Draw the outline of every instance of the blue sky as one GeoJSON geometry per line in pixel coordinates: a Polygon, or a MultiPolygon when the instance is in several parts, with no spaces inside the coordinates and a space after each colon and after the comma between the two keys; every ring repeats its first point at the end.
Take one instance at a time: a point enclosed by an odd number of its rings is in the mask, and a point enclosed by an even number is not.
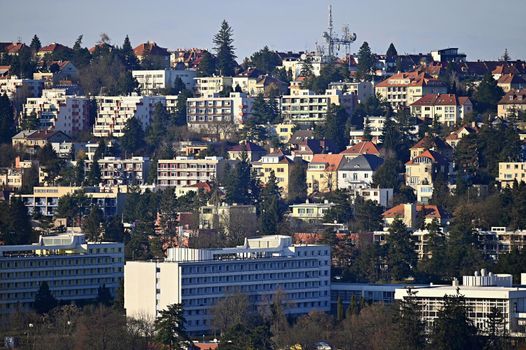
{"type": "MultiPolygon", "coordinates": [[[[169,49],[193,47],[211,48],[213,36],[217,31],[222,20],[226,19],[234,29],[234,38],[239,60],[266,45],[273,49],[284,50],[297,50],[314,49],[316,42],[322,42],[321,33],[326,29],[328,0],[267,0],[263,1],[237,0],[202,0],[198,1],[162,0],[139,1],[133,0],[3,0],[2,12],[10,14],[0,20],[0,41],[21,40],[28,42],[36,32],[44,45],[53,41],[63,43],[71,46],[79,34],[84,34],[84,45],[90,46],[99,39],[99,33],[106,32],[115,44],[121,45],[126,34],[130,36],[132,46],[151,39],[169,49]]],[[[385,52],[390,42],[394,42],[399,53],[411,53],[426,52],[437,48],[458,47],[468,55],[468,59],[497,59],[507,47],[513,59],[526,59],[526,22],[523,17],[526,12],[526,0],[442,0],[438,1],[420,0],[378,0],[374,1],[332,0],[335,27],[338,32],[347,23],[359,37],[351,49],[355,52],[363,41],[368,41],[374,52],[385,52]]]]}

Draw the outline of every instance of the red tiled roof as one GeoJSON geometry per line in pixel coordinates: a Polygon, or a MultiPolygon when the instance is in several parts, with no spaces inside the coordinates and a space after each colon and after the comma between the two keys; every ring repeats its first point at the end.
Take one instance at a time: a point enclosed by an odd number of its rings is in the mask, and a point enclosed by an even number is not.
{"type": "Polygon", "coordinates": [[[159,46],[154,42],[146,42],[148,43],[143,43],[134,48],[134,52],[136,56],[143,56],[146,54],[157,56],[168,56],[169,54],[166,48],[163,48],[159,46]]]}
{"type": "Polygon", "coordinates": [[[434,163],[445,163],[445,159],[444,158],[440,153],[430,150],[425,150],[425,151],[421,153],[421,154],[409,161],[404,164],[409,165],[415,164],[415,160],[419,159],[420,158],[427,158],[431,159],[434,163]]]}
{"type": "Polygon", "coordinates": [[[326,167],[325,171],[336,171],[339,167],[340,164],[344,158],[344,154],[315,154],[312,159],[311,163],[325,163],[326,167]]]}
{"type": "Polygon", "coordinates": [[[471,102],[468,97],[458,97],[454,94],[427,94],[414,102],[411,106],[442,106],[447,105],[445,106],[460,105],[468,103],[466,102],[471,102]]]}
{"type": "Polygon", "coordinates": [[[411,149],[415,149],[422,148],[427,149],[436,148],[437,150],[444,149],[450,149],[450,146],[446,144],[443,140],[438,137],[429,135],[430,134],[426,134],[423,138],[419,140],[416,144],[411,147],[411,149]]]}
{"type": "Polygon", "coordinates": [[[519,76],[515,74],[502,74],[498,80],[498,84],[526,84],[526,81],[522,78],[519,76]]]}
{"type": "Polygon", "coordinates": [[[443,82],[437,79],[432,78],[431,76],[426,73],[421,72],[417,71],[410,72],[398,73],[377,84],[376,87],[395,87],[418,86],[446,86],[443,82]],[[403,83],[398,81],[403,80],[403,83]]]}
{"type": "MultiPolygon", "coordinates": [[[[438,206],[434,205],[430,205],[416,204],[416,212],[423,212],[426,218],[433,218],[440,219],[445,216],[442,211],[438,206]]],[[[402,203],[384,212],[382,215],[385,218],[395,218],[400,217],[400,218],[404,216],[404,204],[402,203]]]]}
{"type": "Polygon", "coordinates": [[[380,153],[375,143],[374,143],[370,141],[362,141],[352,146],[341,152],[340,153],[340,154],[347,155],[355,155],[368,154],[379,155],[380,153]]]}
{"type": "Polygon", "coordinates": [[[9,54],[15,54],[19,52],[25,47],[26,47],[26,45],[22,43],[12,43],[5,48],[5,52],[9,54]]]}
{"type": "Polygon", "coordinates": [[[266,150],[262,147],[252,142],[246,142],[246,143],[235,145],[230,148],[229,151],[236,152],[243,152],[241,151],[250,152],[265,152],[266,154],[266,150]]]}
{"type": "Polygon", "coordinates": [[[63,45],[57,43],[53,43],[43,47],[38,51],[41,53],[49,53],[54,52],[61,49],[69,49],[69,48],[63,45]]]}
{"type": "Polygon", "coordinates": [[[499,102],[499,104],[526,104],[526,88],[522,88],[524,89],[516,90],[511,90],[504,96],[503,96],[499,102]]]}

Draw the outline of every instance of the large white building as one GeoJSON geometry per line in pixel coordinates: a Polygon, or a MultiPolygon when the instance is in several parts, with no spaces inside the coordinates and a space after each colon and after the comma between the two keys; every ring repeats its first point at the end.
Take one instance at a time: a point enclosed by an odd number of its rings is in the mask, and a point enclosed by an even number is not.
{"type": "Polygon", "coordinates": [[[9,98],[15,105],[15,107],[20,107],[24,103],[27,98],[32,97],[39,97],[41,94],[45,83],[41,80],[25,79],[20,79],[15,76],[5,78],[0,78],[0,95],[6,94],[9,98]]]}
{"type": "Polygon", "coordinates": [[[472,103],[468,97],[458,96],[454,94],[429,94],[420,98],[410,105],[411,114],[419,119],[436,122],[448,126],[454,126],[465,119],[466,115],[473,112],[473,107],[472,103]]]}
{"type": "Polygon", "coordinates": [[[192,157],[177,157],[174,159],[159,159],[157,163],[157,186],[162,187],[181,187],[190,185],[194,185],[200,182],[204,182],[221,181],[223,177],[226,164],[233,166],[239,161],[233,160],[229,160],[213,156],[202,159],[196,159],[192,157]]]}
{"type": "Polygon", "coordinates": [[[42,282],[47,282],[51,292],[55,298],[61,301],[73,301],[92,300],[97,298],[99,288],[105,286],[114,295],[123,277],[124,255],[124,243],[106,242],[87,242],[84,235],[79,233],[67,233],[55,236],[41,236],[38,243],[30,245],[8,245],[0,246],[0,316],[16,311],[29,309],[33,303],[37,292],[42,282]]]}
{"type": "Polygon", "coordinates": [[[167,99],[163,96],[96,96],[97,108],[97,116],[93,130],[93,136],[98,137],[122,137],[124,134],[124,130],[127,122],[132,118],[136,118],[140,122],[144,129],[150,124],[156,104],[161,103],[164,107],[167,99]]]}
{"type": "MultiPolygon", "coordinates": [[[[482,334],[488,331],[489,315],[493,308],[497,308],[502,314],[505,326],[511,336],[523,338],[526,334],[525,330],[526,320],[526,288],[520,287],[512,287],[512,276],[488,273],[483,268],[480,273],[476,271],[474,276],[463,276],[463,286],[455,280],[451,286],[442,285],[428,286],[424,288],[411,288],[415,293],[414,298],[420,309],[421,318],[424,323],[428,332],[432,331],[434,322],[438,316],[438,312],[443,308],[445,295],[451,296],[462,295],[465,299],[469,317],[482,334]]],[[[400,288],[395,291],[395,300],[401,300],[408,297],[408,289],[400,288]]]]}
{"type": "Polygon", "coordinates": [[[223,135],[231,131],[230,129],[238,129],[251,114],[253,105],[253,98],[248,96],[244,93],[239,93],[233,92],[227,97],[221,97],[217,94],[194,98],[187,98],[187,120],[189,130],[201,133],[223,135]]]}
{"type": "Polygon", "coordinates": [[[38,120],[41,128],[46,128],[58,130],[70,135],[76,134],[85,131],[89,128],[89,98],[82,96],[73,96],[67,95],[66,89],[46,89],[42,91],[42,97],[36,98],[28,98],[23,107],[22,118],[30,118],[33,114],[38,120]]]}
{"type": "Polygon", "coordinates": [[[173,88],[176,80],[180,78],[184,84],[186,89],[193,91],[195,84],[196,70],[187,70],[165,69],[163,70],[136,70],[132,71],[132,75],[138,82],[140,90],[143,95],[149,95],[162,94],[163,90],[173,88]]]}
{"type": "Polygon", "coordinates": [[[283,293],[283,299],[289,306],[284,311],[290,315],[301,315],[313,310],[330,311],[330,247],[325,245],[293,245],[291,236],[266,236],[261,238],[246,239],[244,245],[233,248],[207,249],[171,248],[164,262],[150,262],[128,261],[125,266],[125,307],[127,316],[133,317],[140,315],[154,317],[169,304],[182,303],[188,332],[196,334],[202,334],[209,331],[211,326],[211,309],[220,299],[233,292],[245,293],[253,307],[271,302],[278,292],[283,293]]]}
{"type": "Polygon", "coordinates": [[[233,77],[217,76],[210,77],[195,77],[195,96],[200,97],[205,96],[209,96],[217,94],[226,89],[233,88],[233,77]]]}
{"type": "Polygon", "coordinates": [[[325,121],[329,107],[333,104],[342,106],[350,115],[356,101],[356,96],[353,94],[345,94],[340,90],[326,90],[326,94],[316,94],[307,89],[291,90],[291,94],[282,96],[281,101],[281,109],[282,117],[287,121],[298,123],[320,123],[325,121]]]}
{"type": "Polygon", "coordinates": [[[375,96],[374,91],[374,83],[367,81],[358,81],[356,82],[333,82],[328,85],[328,89],[333,89],[345,91],[347,93],[356,95],[359,103],[366,103],[368,99],[375,96]]]}
{"type": "MultiPolygon", "coordinates": [[[[98,160],[101,173],[101,183],[106,186],[129,184],[127,185],[142,185],[146,184],[150,163],[149,157],[137,156],[125,159],[122,159],[118,157],[110,157],[108,156],[98,160]]],[[[91,169],[92,161],[85,161],[86,172],[91,169]]]]}

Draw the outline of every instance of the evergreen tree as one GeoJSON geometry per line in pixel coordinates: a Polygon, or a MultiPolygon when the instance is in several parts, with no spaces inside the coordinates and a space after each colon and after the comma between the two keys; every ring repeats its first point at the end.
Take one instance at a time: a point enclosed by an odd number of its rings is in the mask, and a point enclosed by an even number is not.
{"type": "Polygon", "coordinates": [[[488,334],[485,340],[484,349],[490,350],[500,350],[511,349],[508,333],[506,326],[507,321],[504,318],[501,310],[496,307],[491,307],[485,327],[488,334]]]}
{"type": "Polygon", "coordinates": [[[416,266],[417,262],[417,256],[415,250],[415,245],[412,237],[405,224],[401,220],[396,219],[389,228],[389,234],[387,237],[387,261],[392,281],[399,281],[412,275],[413,270],[416,266]]]}
{"type": "Polygon", "coordinates": [[[133,69],[137,69],[139,65],[133,49],[129,38],[128,35],[126,35],[121,51],[122,54],[124,59],[124,63],[127,68],[128,69],[132,70],[133,69]]]}
{"type": "Polygon", "coordinates": [[[325,213],[323,220],[324,222],[331,223],[335,222],[340,223],[346,224],[350,221],[353,216],[352,205],[349,197],[347,193],[343,191],[338,189],[331,194],[328,198],[328,200],[335,204],[325,213]]]}
{"type": "Polygon", "coordinates": [[[382,218],[383,208],[377,203],[370,200],[365,201],[362,196],[356,196],[354,203],[354,213],[352,223],[352,228],[358,232],[371,232],[381,230],[383,221],[382,218]]]}
{"type": "Polygon", "coordinates": [[[177,126],[181,126],[186,125],[187,121],[187,110],[186,103],[188,98],[192,96],[192,92],[186,89],[185,89],[181,91],[177,97],[177,102],[176,107],[177,111],[175,115],[175,123],[177,126]]]}
{"type": "Polygon", "coordinates": [[[160,145],[167,132],[167,127],[170,121],[170,116],[165,107],[159,102],[155,106],[151,122],[148,128],[146,135],[146,142],[151,148],[155,148],[160,145]]]}
{"type": "Polygon", "coordinates": [[[11,201],[9,208],[9,224],[11,232],[15,233],[16,240],[12,243],[7,244],[30,244],[34,243],[35,238],[33,233],[31,221],[27,208],[24,204],[20,199],[15,197],[11,201]]]}
{"type": "Polygon", "coordinates": [[[314,74],[313,73],[312,57],[308,55],[302,62],[302,66],[300,72],[300,76],[304,77],[307,79],[312,78],[314,74]]]}
{"type": "Polygon", "coordinates": [[[348,139],[347,135],[345,131],[345,125],[347,121],[348,117],[346,112],[344,108],[340,106],[331,105],[328,109],[325,122],[322,128],[322,134],[325,139],[331,140],[335,148],[335,152],[339,152],[345,149],[345,148],[348,143],[348,139]]]}
{"type": "Polygon", "coordinates": [[[380,188],[393,188],[396,192],[400,187],[400,178],[398,169],[399,163],[397,159],[392,157],[387,157],[384,162],[378,169],[373,176],[373,181],[374,185],[380,188]]]}
{"type": "Polygon", "coordinates": [[[83,68],[88,65],[89,65],[91,58],[91,54],[87,48],[81,46],[82,44],[83,35],[79,35],[74,44],[73,49],[72,61],[75,66],[79,69],[83,68]]]}
{"type": "Polygon", "coordinates": [[[199,76],[211,76],[215,73],[217,69],[217,65],[215,56],[210,53],[211,52],[205,51],[198,66],[197,71],[199,76]]]}
{"type": "Polygon", "coordinates": [[[41,42],[37,35],[35,34],[32,39],[30,45],[30,47],[33,53],[34,53],[38,52],[41,48],[42,47],[41,42]]]}
{"type": "Polygon", "coordinates": [[[103,221],[103,211],[96,206],[93,206],[90,210],[89,214],[84,218],[82,226],[83,230],[86,234],[88,240],[95,242],[100,240],[101,232],[102,230],[101,225],[103,221]]]}
{"type": "Polygon", "coordinates": [[[264,48],[256,52],[252,55],[250,59],[253,65],[259,70],[265,73],[269,74],[273,72],[276,67],[281,65],[281,59],[279,55],[275,52],[270,50],[267,45],[264,48]]]}
{"type": "Polygon", "coordinates": [[[96,301],[98,302],[96,303],[102,304],[106,306],[110,306],[112,302],[113,298],[109,289],[104,284],[98,288],[98,292],[96,301]]]}
{"type": "Polygon", "coordinates": [[[423,349],[426,347],[425,329],[424,323],[422,322],[418,304],[416,300],[416,292],[409,288],[407,288],[407,294],[400,303],[400,309],[398,315],[394,318],[397,325],[397,329],[398,349],[414,350],[423,349]]]}
{"type": "Polygon", "coordinates": [[[11,144],[11,139],[15,132],[14,110],[13,106],[6,93],[2,94],[4,95],[0,95],[0,144],[11,144]]]}
{"type": "Polygon", "coordinates": [[[274,172],[272,171],[267,182],[260,195],[259,206],[260,204],[260,232],[263,234],[276,234],[278,231],[278,224],[280,220],[279,206],[280,196],[279,188],[277,182],[274,172]]]}
{"type": "Polygon", "coordinates": [[[157,340],[162,344],[167,345],[170,350],[180,350],[187,349],[187,347],[190,342],[185,330],[185,319],[183,315],[182,304],[170,304],[164,310],[159,311],[159,315],[155,321],[155,328],[157,340]]]}
{"type": "Polygon", "coordinates": [[[503,55],[501,59],[502,61],[507,62],[511,61],[511,57],[510,56],[507,48],[506,47],[503,55]]]}
{"type": "Polygon", "coordinates": [[[437,315],[437,319],[435,319],[432,333],[430,338],[431,344],[433,349],[444,350],[453,350],[476,349],[481,348],[477,336],[477,329],[469,318],[464,296],[458,294],[456,295],[449,295],[444,296],[444,305],[437,315]]]}
{"type": "Polygon", "coordinates": [[[488,112],[495,112],[497,109],[497,104],[504,94],[503,90],[497,84],[497,82],[490,73],[489,73],[484,76],[482,80],[478,86],[476,91],[473,96],[475,103],[475,107],[477,111],[481,113],[488,112]]]}
{"type": "Polygon", "coordinates": [[[354,294],[353,294],[349,303],[349,305],[346,311],[346,319],[350,320],[357,312],[357,307],[356,298],[354,294]]]}
{"type": "Polygon", "coordinates": [[[337,321],[340,322],[344,319],[344,309],[343,302],[341,296],[338,296],[337,301],[337,321]]]}
{"type": "Polygon", "coordinates": [[[360,48],[357,56],[358,60],[357,72],[359,77],[363,79],[368,79],[368,77],[372,71],[375,65],[374,56],[372,53],[368,43],[364,42],[360,48]]]}
{"type": "Polygon", "coordinates": [[[388,48],[387,52],[386,53],[386,58],[391,59],[395,59],[398,55],[397,51],[393,43],[391,43],[388,48]]]}
{"type": "Polygon", "coordinates": [[[242,152],[241,161],[234,166],[229,172],[229,176],[227,176],[225,183],[226,196],[225,198],[227,203],[231,204],[235,203],[240,204],[249,204],[251,201],[251,197],[249,192],[251,179],[250,166],[246,152],[242,152]]]}
{"type": "Polygon", "coordinates": [[[235,49],[233,45],[233,30],[225,20],[223,20],[220,30],[215,36],[213,42],[215,46],[214,48],[216,52],[217,62],[217,68],[220,75],[225,76],[233,76],[235,72],[235,68],[237,67],[236,58],[234,51],[235,49]]]}
{"type": "Polygon", "coordinates": [[[120,142],[123,149],[128,155],[132,155],[137,152],[143,148],[145,144],[144,139],[144,132],[141,124],[136,118],[132,118],[128,120],[124,129],[124,136],[121,137],[120,142]]]}
{"type": "Polygon", "coordinates": [[[105,241],[123,242],[124,238],[124,227],[119,217],[115,216],[107,221],[104,226],[104,231],[103,236],[105,241]]]}
{"type": "MultiPolygon", "coordinates": [[[[85,180],[85,163],[84,158],[82,158],[78,160],[74,170],[75,181],[75,185],[77,186],[81,186],[84,184],[85,180]]],[[[100,179],[100,167],[99,169],[99,181],[100,179]]]]}
{"type": "Polygon", "coordinates": [[[290,170],[290,175],[288,193],[288,198],[289,202],[303,202],[307,197],[307,188],[306,177],[307,163],[300,158],[296,158],[293,163],[290,170]]]}
{"type": "Polygon", "coordinates": [[[36,294],[34,300],[33,307],[37,313],[42,314],[46,314],[58,305],[58,302],[52,294],[46,281],[43,281],[40,285],[39,289],[36,294]]]}

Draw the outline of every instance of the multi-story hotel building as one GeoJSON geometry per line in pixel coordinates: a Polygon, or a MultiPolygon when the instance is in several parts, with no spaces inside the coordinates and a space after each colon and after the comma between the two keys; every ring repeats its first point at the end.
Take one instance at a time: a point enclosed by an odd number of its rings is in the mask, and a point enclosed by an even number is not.
{"type": "Polygon", "coordinates": [[[220,300],[229,294],[239,292],[247,295],[250,303],[253,307],[270,303],[278,293],[282,293],[283,301],[287,303],[286,313],[293,316],[307,313],[313,310],[330,311],[330,247],[325,245],[293,245],[291,237],[277,235],[245,240],[245,244],[234,248],[206,249],[172,248],[168,250],[168,258],[161,262],[150,262],[128,261],[125,266],[125,307],[127,315],[131,317],[142,315],[154,317],[167,306],[174,303],[181,303],[183,307],[187,331],[194,334],[202,334],[210,331],[212,314],[211,309],[220,300]]]}
{"type": "Polygon", "coordinates": [[[78,191],[84,191],[84,195],[92,202],[90,204],[95,205],[102,210],[105,216],[113,216],[122,212],[126,198],[127,193],[121,191],[118,186],[107,189],[101,189],[96,187],[53,186],[55,187],[34,187],[32,194],[23,194],[19,195],[24,204],[28,209],[29,214],[39,213],[45,216],[53,216],[57,209],[60,198],[66,195],[71,195],[78,191]]]}
{"type": "MultiPolygon", "coordinates": [[[[452,285],[448,286],[441,285],[427,286],[423,288],[416,287],[412,288],[412,292],[417,292],[412,297],[416,302],[420,310],[421,318],[425,325],[427,332],[432,332],[434,323],[438,316],[439,311],[444,307],[444,295],[453,296],[460,295],[464,297],[468,315],[481,334],[487,334],[489,325],[489,316],[494,307],[501,312],[506,329],[512,337],[524,337],[526,333],[525,329],[526,321],[526,288],[512,287],[512,275],[487,273],[483,268],[480,273],[476,271],[474,276],[463,276],[463,285],[459,285],[458,281],[454,280],[452,285]]],[[[395,300],[402,300],[408,297],[408,290],[404,288],[395,290],[395,300]]]]}
{"type": "Polygon", "coordinates": [[[317,94],[305,89],[294,90],[290,95],[281,96],[281,110],[282,116],[286,121],[303,124],[321,123],[325,121],[329,108],[332,104],[337,105],[341,105],[350,114],[354,106],[355,101],[357,100],[356,95],[352,94],[345,94],[340,90],[327,90],[325,94],[317,94]]]}
{"type": "Polygon", "coordinates": [[[28,118],[34,115],[38,120],[41,128],[52,128],[70,135],[77,134],[89,128],[89,98],[82,96],[68,96],[65,89],[47,89],[42,91],[42,97],[38,98],[28,98],[23,107],[22,118],[28,118]]]}
{"type": "Polygon", "coordinates": [[[124,134],[124,130],[127,122],[132,118],[136,118],[140,122],[144,129],[150,124],[156,104],[161,103],[165,107],[166,102],[165,96],[130,96],[96,96],[97,108],[97,116],[93,130],[93,137],[122,137],[124,134]]]}
{"type": "Polygon", "coordinates": [[[213,181],[221,181],[223,177],[226,164],[233,166],[239,161],[233,160],[228,160],[221,157],[206,157],[203,159],[196,159],[192,157],[177,157],[174,159],[159,159],[157,163],[157,185],[161,187],[176,187],[192,185],[202,182],[213,181]]]}
{"type": "Polygon", "coordinates": [[[0,317],[8,313],[29,309],[33,303],[37,292],[42,282],[47,282],[51,292],[55,298],[61,301],[71,301],[92,300],[97,298],[99,288],[105,286],[114,295],[123,277],[124,255],[124,243],[108,242],[87,242],[84,235],[79,233],[67,233],[54,236],[41,236],[38,243],[30,245],[8,245],[0,246],[0,317]]]}
{"type": "Polygon", "coordinates": [[[132,75],[138,82],[140,90],[143,95],[152,95],[161,94],[164,90],[172,88],[177,78],[180,78],[185,85],[186,89],[193,91],[195,84],[196,70],[187,70],[165,69],[163,70],[133,70],[132,75]]]}

